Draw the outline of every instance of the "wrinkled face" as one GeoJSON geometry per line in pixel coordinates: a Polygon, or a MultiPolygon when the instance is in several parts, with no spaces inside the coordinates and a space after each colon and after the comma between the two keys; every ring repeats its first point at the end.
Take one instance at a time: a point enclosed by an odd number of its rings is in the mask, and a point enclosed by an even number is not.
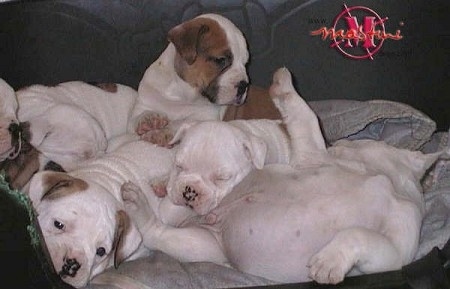
{"type": "Polygon", "coordinates": [[[98,187],[94,187],[80,179],[73,178],[64,173],[45,172],[34,175],[30,185],[30,197],[38,216],[38,220],[55,269],[63,281],[77,288],[85,286],[89,280],[112,265],[116,265],[136,250],[141,241],[141,236],[132,226],[126,213],[122,210],[121,205],[111,194],[98,187]]]}
{"type": "Polygon", "coordinates": [[[0,161],[4,161],[6,159],[11,159],[16,157],[20,150],[20,140],[21,128],[18,121],[16,116],[16,112],[18,107],[16,96],[12,88],[4,81],[0,78],[0,161]]]}
{"type": "Polygon", "coordinates": [[[248,81],[248,77],[245,66],[248,61],[249,55],[245,39],[239,29],[231,22],[222,16],[210,14],[206,14],[181,24],[169,31],[169,39],[175,46],[178,53],[175,60],[175,69],[178,75],[185,81],[198,90],[200,94],[207,98],[210,102],[220,105],[240,105],[244,103],[247,93],[248,81]]]}
{"type": "Polygon", "coordinates": [[[167,188],[169,197],[174,204],[189,207],[201,215],[205,214],[216,207],[225,196],[255,167],[255,163],[263,163],[265,155],[265,145],[257,139],[251,139],[236,128],[224,122],[214,121],[198,122],[190,127],[184,125],[175,135],[174,142],[181,138],[175,157],[175,168],[171,173],[167,188]]]}

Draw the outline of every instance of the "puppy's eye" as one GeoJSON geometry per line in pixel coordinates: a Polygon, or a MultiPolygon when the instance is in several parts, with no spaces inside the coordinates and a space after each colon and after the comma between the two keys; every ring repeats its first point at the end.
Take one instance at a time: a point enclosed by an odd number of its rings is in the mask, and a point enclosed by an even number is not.
{"type": "Polygon", "coordinates": [[[59,220],[55,220],[54,223],[54,227],[55,227],[60,230],[63,230],[65,226],[63,223],[58,221],[59,220]]]}
{"type": "Polygon", "coordinates": [[[227,60],[226,57],[216,57],[218,58],[214,58],[214,62],[220,67],[224,67],[226,63],[227,60]]]}
{"type": "Polygon", "coordinates": [[[220,56],[218,57],[210,57],[210,61],[214,62],[215,65],[221,70],[222,70],[229,66],[231,62],[229,57],[225,56],[220,56]]]}
{"type": "Polygon", "coordinates": [[[220,174],[215,176],[215,182],[222,182],[230,180],[232,177],[232,175],[230,174],[220,174]]]}
{"type": "Polygon", "coordinates": [[[99,247],[98,249],[97,247],[96,254],[97,255],[101,257],[105,255],[106,253],[106,249],[103,247],[99,247]]]}

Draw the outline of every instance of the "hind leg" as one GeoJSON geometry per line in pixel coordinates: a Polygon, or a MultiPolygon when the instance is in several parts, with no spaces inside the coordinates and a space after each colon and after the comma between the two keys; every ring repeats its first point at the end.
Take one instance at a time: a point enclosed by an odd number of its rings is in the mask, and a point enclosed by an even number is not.
{"type": "Polygon", "coordinates": [[[283,122],[286,126],[291,139],[293,155],[290,165],[302,165],[305,161],[309,162],[317,156],[320,160],[322,154],[326,154],[326,149],[325,142],[319,124],[318,118],[312,110],[296,91],[292,83],[292,78],[288,69],[284,68],[280,68],[274,74],[272,83],[269,92],[275,105],[279,110],[283,118],[283,122]]]}

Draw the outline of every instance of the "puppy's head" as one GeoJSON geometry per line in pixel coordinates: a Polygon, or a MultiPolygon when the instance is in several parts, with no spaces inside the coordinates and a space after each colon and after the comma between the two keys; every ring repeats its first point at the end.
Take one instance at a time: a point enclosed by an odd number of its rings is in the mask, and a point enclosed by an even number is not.
{"type": "Polygon", "coordinates": [[[6,83],[3,79],[0,79],[0,161],[15,158],[18,154],[20,150],[21,134],[21,127],[17,119],[16,113],[18,106],[17,99],[14,91],[12,87],[6,83]]]}
{"type": "Polygon", "coordinates": [[[214,104],[223,105],[240,105],[244,103],[247,93],[248,81],[249,81],[245,66],[249,58],[246,41],[241,31],[230,21],[224,17],[214,14],[205,14],[181,24],[171,29],[168,35],[169,41],[173,43],[177,51],[175,62],[175,69],[178,75],[185,81],[198,90],[198,92],[214,104]]]}
{"type": "Polygon", "coordinates": [[[122,204],[114,198],[111,194],[101,187],[92,185],[81,179],[73,177],[65,173],[55,172],[40,172],[35,174],[30,183],[29,196],[38,215],[38,220],[55,269],[63,281],[77,288],[85,286],[90,279],[112,265],[116,266],[129,257],[137,250],[142,240],[141,234],[133,224],[123,209],[122,204]]]}
{"type": "Polygon", "coordinates": [[[227,194],[254,168],[263,168],[267,149],[265,142],[255,136],[246,134],[241,130],[228,123],[219,121],[188,122],[183,124],[177,132],[171,142],[175,143],[181,140],[175,156],[175,167],[171,173],[167,188],[169,197],[174,204],[190,207],[199,214],[203,215],[214,209],[227,194]]]}

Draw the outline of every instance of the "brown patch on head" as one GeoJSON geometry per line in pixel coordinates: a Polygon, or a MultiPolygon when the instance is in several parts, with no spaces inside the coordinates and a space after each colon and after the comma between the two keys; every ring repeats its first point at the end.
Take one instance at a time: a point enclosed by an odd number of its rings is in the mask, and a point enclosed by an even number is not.
{"type": "Polygon", "coordinates": [[[178,75],[184,80],[196,88],[212,102],[214,103],[217,91],[216,84],[217,77],[225,71],[233,63],[233,57],[224,29],[214,20],[200,17],[183,23],[175,27],[169,31],[168,38],[174,45],[178,53],[175,60],[175,69],[178,75]]]}
{"type": "Polygon", "coordinates": [[[90,82],[90,84],[95,86],[107,92],[112,93],[116,93],[118,89],[117,84],[115,83],[102,83],[90,82]]]}
{"type": "Polygon", "coordinates": [[[56,199],[75,193],[86,190],[88,188],[88,184],[84,180],[73,177],[65,173],[55,172],[56,173],[46,174],[42,182],[43,184],[43,189],[45,192],[42,196],[41,200],[52,200],[56,199]]]}

